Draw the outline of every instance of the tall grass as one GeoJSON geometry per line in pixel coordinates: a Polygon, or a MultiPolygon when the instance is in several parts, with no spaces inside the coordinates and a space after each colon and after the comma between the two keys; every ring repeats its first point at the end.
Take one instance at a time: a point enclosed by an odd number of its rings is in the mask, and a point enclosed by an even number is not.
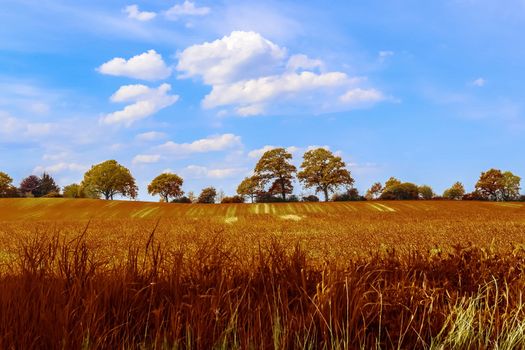
{"type": "Polygon", "coordinates": [[[505,349],[525,347],[525,310],[522,298],[525,279],[525,253],[520,249],[503,254],[469,246],[456,246],[451,253],[413,251],[405,255],[391,250],[345,261],[311,259],[299,244],[292,248],[275,238],[262,245],[254,252],[244,256],[231,248],[217,235],[203,239],[195,249],[160,244],[153,229],[146,242],[130,246],[125,259],[115,261],[97,252],[83,234],[69,241],[58,233],[31,237],[17,242],[11,256],[5,259],[0,276],[0,349],[286,349],[295,348],[318,349],[452,349],[505,349]]]}

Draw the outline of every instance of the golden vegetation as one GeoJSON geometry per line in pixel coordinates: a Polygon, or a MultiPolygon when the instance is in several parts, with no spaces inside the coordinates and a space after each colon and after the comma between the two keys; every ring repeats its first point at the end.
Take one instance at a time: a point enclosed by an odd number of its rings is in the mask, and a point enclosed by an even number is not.
{"type": "Polygon", "coordinates": [[[525,348],[525,316],[521,292],[525,286],[525,208],[521,203],[439,202],[297,203],[242,205],[184,205],[86,200],[40,199],[0,200],[0,348],[196,348],[284,349],[291,348],[331,349],[408,348],[446,349],[453,348],[525,348]]]}

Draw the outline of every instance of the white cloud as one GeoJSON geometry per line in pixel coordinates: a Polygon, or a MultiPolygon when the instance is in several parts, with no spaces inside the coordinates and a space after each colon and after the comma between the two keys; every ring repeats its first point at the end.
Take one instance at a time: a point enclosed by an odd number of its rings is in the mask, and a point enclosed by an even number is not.
{"type": "Polygon", "coordinates": [[[191,46],[180,53],[177,68],[182,78],[193,77],[201,77],[205,84],[212,86],[211,92],[201,101],[204,109],[231,107],[236,114],[242,116],[250,116],[273,112],[288,113],[301,108],[308,108],[314,111],[327,111],[352,108],[356,105],[371,104],[385,99],[379,90],[357,86],[367,80],[364,78],[350,77],[344,72],[325,72],[323,61],[300,54],[288,57],[287,51],[255,32],[235,31],[229,35],[215,41],[191,46]]]}
{"type": "Polygon", "coordinates": [[[478,78],[473,81],[472,80],[472,85],[478,87],[482,87],[486,84],[486,80],[480,77],[481,78],[478,78]]]}
{"type": "MultiPolygon", "coordinates": [[[[253,150],[248,153],[249,158],[260,158],[266,152],[280,147],[271,145],[266,145],[262,147],[263,148],[253,150]]],[[[301,148],[294,146],[290,146],[285,148],[286,151],[292,154],[295,154],[301,150],[301,148]]]]}
{"type": "Polygon", "coordinates": [[[385,60],[389,57],[393,56],[394,54],[394,52],[392,51],[380,51],[378,54],[380,62],[385,60]]]}
{"type": "MultiPolygon", "coordinates": [[[[341,90],[339,88],[354,85],[362,79],[349,77],[344,73],[339,72],[317,73],[304,71],[299,73],[286,73],[282,75],[269,76],[256,79],[239,81],[234,83],[217,85],[213,86],[212,90],[204,99],[202,103],[203,107],[208,109],[221,106],[234,105],[238,105],[237,112],[241,115],[249,115],[262,114],[266,109],[266,105],[272,101],[279,100],[284,100],[289,103],[294,101],[298,104],[304,104],[313,99],[315,95],[332,92],[331,90],[341,90]]],[[[315,103],[320,104],[317,99],[315,103]]]]}
{"type": "Polygon", "coordinates": [[[286,50],[281,48],[257,33],[253,32],[234,31],[230,35],[214,41],[188,47],[179,54],[179,62],[176,69],[182,73],[182,77],[188,77],[201,76],[206,84],[211,85],[228,83],[251,77],[255,77],[276,72],[286,55],[286,50]]]}
{"type": "Polygon", "coordinates": [[[36,138],[49,135],[57,125],[50,123],[37,123],[28,121],[18,118],[13,117],[8,113],[0,111],[0,125],[3,125],[0,129],[0,136],[2,136],[10,139],[24,137],[31,137],[36,138]]]}
{"type": "Polygon", "coordinates": [[[140,21],[148,21],[153,19],[156,17],[156,13],[154,12],[140,11],[138,5],[129,5],[123,10],[128,16],[128,18],[134,19],[140,21]]]}
{"type": "Polygon", "coordinates": [[[139,154],[134,157],[132,161],[133,164],[149,164],[156,163],[161,160],[161,156],[156,154],[147,155],[139,154]]]}
{"type": "Polygon", "coordinates": [[[166,134],[162,132],[152,131],[148,132],[146,132],[136,135],[136,139],[140,141],[153,141],[166,137],[166,134]]]}
{"type": "Polygon", "coordinates": [[[151,81],[159,80],[168,78],[172,74],[172,69],[166,65],[161,55],[154,50],[149,50],[149,51],[133,57],[128,60],[120,57],[116,57],[97,68],[100,73],[115,76],[121,76],[151,81]]]}
{"type": "Polygon", "coordinates": [[[242,145],[241,142],[241,137],[233,134],[224,134],[220,135],[217,135],[202,139],[197,140],[191,143],[176,143],[169,141],[158,147],[158,149],[164,151],[175,154],[184,155],[217,151],[221,151],[242,145]]]}
{"type": "Polygon", "coordinates": [[[208,7],[199,7],[194,4],[196,3],[186,0],[183,2],[185,3],[175,5],[166,11],[165,14],[166,18],[170,20],[176,20],[184,16],[204,16],[210,13],[211,9],[208,7]]]}
{"type": "Polygon", "coordinates": [[[375,89],[366,89],[356,88],[348,91],[339,98],[343,103],[351,105],[365,105],[375,103],[384,100],[385,98],[381,92],[375,89]]]}
{"type": "Polygon", "coordinates": [[[67,171],[72,172],[83,172],[88,171],[89,167],[81,164],[75,163],[62,162],[51,165],[45,166],[38,166],[33,169],[33,173],[40,173],[44,172],[53,174],[60,173],[67,171]]]}
{"type": "Polygon", "coordinates": [[[211,169],[207,167],[194,165],[190,165],[182,170],[182,174],[186,177],[195,178],[205,178],[222,179],[232,177],[237,175],[246,171],[246,169],[242,168],[213,168],[211,169]]]}
{"type": "Polygon", "coordinates": [[[287,69],[292,71],[296,71],[300,69],[306,69],[306,70],[310,69],[323,68],[323,62],[318,59],[311,59],[307,56],[302,54],[298,54],[290,57],[287,63],[287,69]]]}
{"type": "Polygon", "coordinates": [[[163,109],[172,105],[178,101],[179,95],[170,95],[168,94],[171,89],[171,85],[165,83],[155,89],[142,85],[129,85],[123,86],[110,97],[111,101],[116,102],[134,102],[123,109],[104,116],[101,121],[106,124],[122,124],[129,126],[136,121],[147,117],[163,109]]]}

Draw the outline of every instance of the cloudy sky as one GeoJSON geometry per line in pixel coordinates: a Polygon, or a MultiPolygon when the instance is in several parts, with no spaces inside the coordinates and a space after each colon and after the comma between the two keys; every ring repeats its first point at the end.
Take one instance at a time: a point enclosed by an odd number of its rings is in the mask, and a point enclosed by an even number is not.
{"type": "Polygon", "coordinates": [[[295,163],[300,165],[302,153],[310,147],[325,146],[342,155],[362,192],[373,183],[395,176],[403,180],[432,185],[438,193],[458,180],[471,189],[480,172],[494,166],[525,177],[525,40],[525,3],[521,0],[368,1],[292,1],[208,1],[154,0],[139,2],[91,0],[3,0],[0,15],[0,170],[9,173],[17,182],[31,173],[51,172],[61,186],[80,181],[86,168],[111,158],[129,167],[139,183],[141,199],[150,200],[145,188],[153,177],[169,169],[185,178],[184,190],[197,192],[210,184],[231,194],[265,150],[281,145],[293,153],[295,163]]]}

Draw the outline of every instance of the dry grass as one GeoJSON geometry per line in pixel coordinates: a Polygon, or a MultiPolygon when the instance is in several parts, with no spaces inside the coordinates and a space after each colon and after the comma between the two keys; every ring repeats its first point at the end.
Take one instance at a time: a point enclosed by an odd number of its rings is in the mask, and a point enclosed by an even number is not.
{"type": "Polygon", "coordinates": [[[265,206],[186,206],[94,201],[58,201],[34,209],[33,202],[0,202],[0,349],[102,348],[281,349],[295,348],[326,349],[384,348],[469,349],[505,349],[525,347],[525,313],[521,292],[525,286],[524,208],[486,203],[424,202],[383,202],[347,204],[280,204],[265,206]],[[279,216],[294,215],[302,220],[286,220],[279,216]],[[62,208],[61,221],[52,216],[62,208]],[[155,218],[154,212],[162,214],[163,218],[155,218]]]}

